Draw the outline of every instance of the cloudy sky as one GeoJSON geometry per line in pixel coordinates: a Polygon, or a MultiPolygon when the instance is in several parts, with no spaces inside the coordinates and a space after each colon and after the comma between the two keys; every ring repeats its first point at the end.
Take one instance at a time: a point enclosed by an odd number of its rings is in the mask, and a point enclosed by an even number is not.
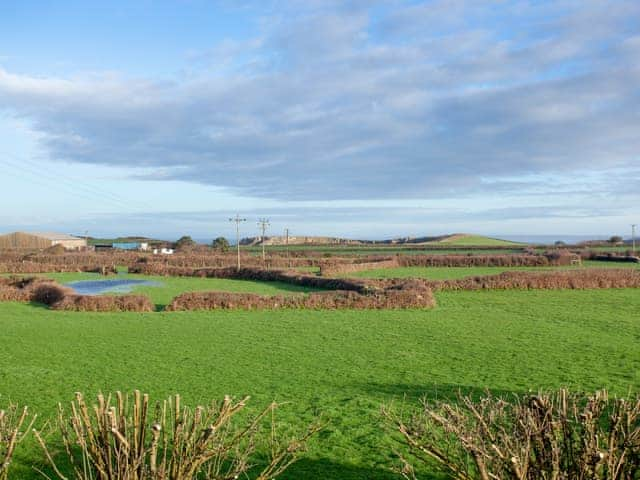
{"type": "Polygon", "coordinates": [[[640,223],[640,3],[635,0],[432,0],[428,1],[248,0],[149,0],[69,1],[16,0],[0,2],[0,230],[45,229],[96,235],[143,234],[174,238],[185,233],[200,239],[232,234],[227,218],[237,211],[248,218],[244,234],[255,234],[257,216],[270,217],[273,235],[288,227],[294,233],[376,238],[466,232],[496,235],[628,235],[629,223],[640,223]]]}

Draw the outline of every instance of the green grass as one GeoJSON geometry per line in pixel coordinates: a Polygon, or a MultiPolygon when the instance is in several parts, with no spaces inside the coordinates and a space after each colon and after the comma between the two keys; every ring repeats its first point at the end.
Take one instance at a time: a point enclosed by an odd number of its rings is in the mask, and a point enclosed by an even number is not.
{"type": "Polygon", "coordinates": [[[464,235],[453,235],[450,237],[433,243],[457,246],[524,246],[527,244],[516,242],[476,235],[464,235]]]}
{"type": "Polygon", "coordinates": [[[376,269],[344,274],[345,277],[368,278],[424,278],[432,280],[457,279],[473,276],[495,275],[507,271],[531,271],[560,270],[584,268],[640,268],[640,264],[610,262],[584,261],[582,267],[576,266],[548,267],[405,267],[381,269],[376,269]]]}
{"type": "MultiPolygon", "coordinates": [[[[487,387],[498,392],[523,392],[531,389],[567,386],[588,390],[607,387],[619,394],[640,388],[640,290],[599,290],[595,291],[511,291],[439,292],[437,309],[401,311],[233,311],[161,313],[91,313],[55,312],[36,306],[11,303],[0,304],[0,327],[3,347],[0,351],[0,393],[41,413],[41,423],[54,415],[56,402],[69,402],[76,390],[92,395],[100,391],[143,389],[158,399],[179,391],[190,404],[228,395],[251,394],[254,409],[274,399],[292,402],[278,413],[286,424],[301,426],[321,410],[331,422],[303,461],[293,467],[284,479],[398,479],[387,471],[395,445],[380,428],[379,405],[393,400],[415,402],[422,395],[450,395],[459,388],[476,393],[487,387]]],[[[33,445],[27,444],[16,460],[15,479],[39,479],[29,466],[41,455],[33,445]]]]}
{"type": "MultiPolygon", "coordinates": [[[[417,245],[407,244],[406,246],[402,245],[382,245],[360,246],[310,246],[306,245],[294,246],[289,247],[291,251],[314,252],[324,254],[326,258],[330,258],[334,256],[353,255],[393,255],[397,254],[410,255],[420,255],[427,254],[431,255],[462,254],[490,255],[495,254],[523,253],[524,246],[513,245],[514,249],[491,249],[490,247],[479,249],[466,248],[462,246],[451,245],[451,248],[446,248],[447,244],[432,243],[432,244],[417,245]]],[[[281,255],[285,252],[284,247],[278,246],[269,246],[266,248],[267,256],[272,253],[277,253],[281,255]]],[[[257,247],[246,247],[242,248],[255,256],[261,256],[261,248],[257,247]]]]}
{"type": "MultiPolygon", "coordinates": [[[[302,287],[281,282],[269,282],[208,278],[151,276],[131,274],[121,274],[116,278],[131,279],[142,279],[158,282],[160,286],[140,286],[132,288],[132,293],[147,295],[159,310],[171,302],[174,297],[185,292],[212,291],[219,291],[245,293],[253,293],[265,295],[275,295],[279,294],[288,295],[306,293],[314,290],[307,287],[302,287]]],[[[105,277],[98,274],[88,273],[48,273],[41,275],[56,280],[60,283],[64,283],[82,280],[98,280],[111,279],[117,277],[105,277]]]]}

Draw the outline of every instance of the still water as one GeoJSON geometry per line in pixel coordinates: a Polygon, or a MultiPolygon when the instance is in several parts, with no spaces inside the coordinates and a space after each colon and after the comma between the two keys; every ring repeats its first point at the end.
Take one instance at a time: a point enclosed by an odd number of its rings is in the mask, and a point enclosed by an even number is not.
{"type": "Polygon", "coordinates": [[[84,295],[98,295],[104,293],[130,293],[134,287],[141,286],[161,286],[160,282],[136,279],[106,279],[104,280],[95,280],[77,281],[66,283],[65,285],[73,289],[76,293],[84,295]]]}

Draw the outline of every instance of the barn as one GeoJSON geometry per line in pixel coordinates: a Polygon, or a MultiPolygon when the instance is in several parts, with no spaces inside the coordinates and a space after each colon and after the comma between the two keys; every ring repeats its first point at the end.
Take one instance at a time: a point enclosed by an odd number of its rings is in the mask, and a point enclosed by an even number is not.
{"type": "Polygon", "coordinates": [[[11,249],[30,250],[45,249],[57,245],[62,245],[65,249],[72,250],[80,250],[87,247],[87,243],[86,239],[65,234],[45,232],[15,232],[1,235],[0,236],[0,249],[11,249]]]}

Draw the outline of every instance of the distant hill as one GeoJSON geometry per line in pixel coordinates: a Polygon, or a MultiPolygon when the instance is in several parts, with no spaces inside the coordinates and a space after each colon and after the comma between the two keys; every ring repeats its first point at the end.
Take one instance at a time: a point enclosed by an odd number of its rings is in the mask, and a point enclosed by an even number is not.
{"type": "MultiPolygon", "coordinates": [[[[340,245],[360,246],[377,245],[426,245],[477,246],[521,246],[525,244],[505,240],[469,234],[457,234],[437,236],[413,237],[405,237],[383,240],[357,240],[334,237],[312,236],[290,236],[288,240],[289,245],[304,245],[317,246],[340,245]]],[[[285,245],[287,239],[283,236],[273,236],[264,238],[264,245],[268,246],[285,245]]],[[[261,237],[250,237],[241,239],[240,244],[246,246],[255,246],[262,245],[262,241],[261,237]]]]}
{"type": "Polygon", "coordinates": [[[431,243],[444,244],[455,246],[521,246],[525,244],[516,242],[494,238],[477,235],[467,234],[453,234],[431,243]]]}

